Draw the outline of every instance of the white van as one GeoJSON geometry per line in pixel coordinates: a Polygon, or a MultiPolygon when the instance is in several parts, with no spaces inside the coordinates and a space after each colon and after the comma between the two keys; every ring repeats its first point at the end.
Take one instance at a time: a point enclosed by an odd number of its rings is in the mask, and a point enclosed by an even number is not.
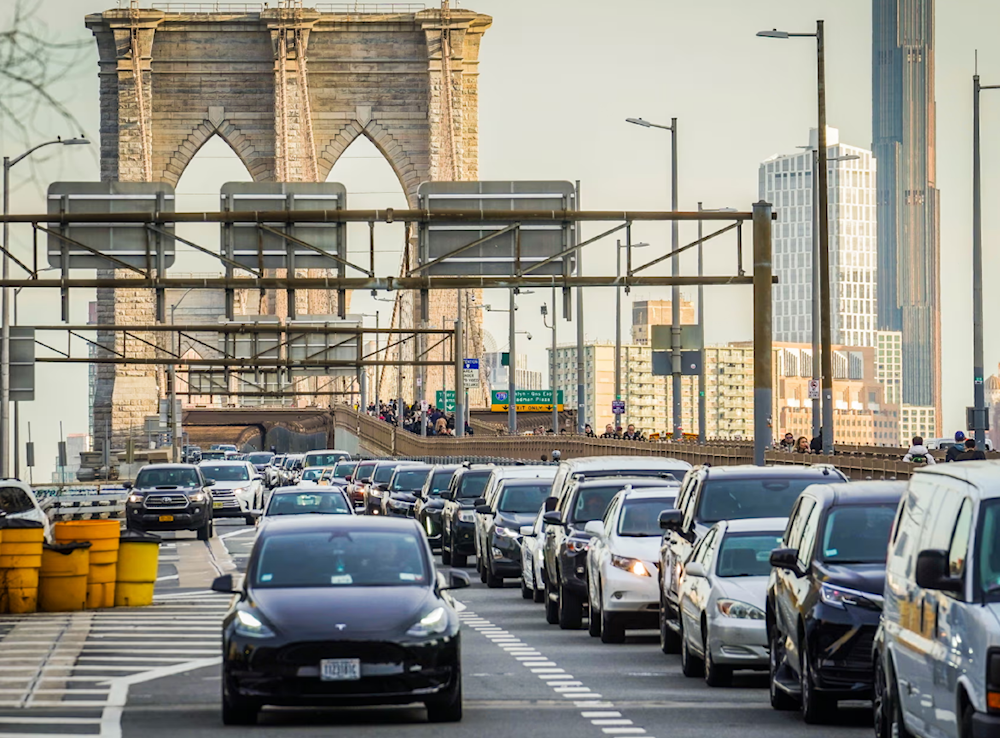
{"type": "Polygon", "coordinates": [[[881,735],[962,738],[1000,735],[1000,461],[976,461],[924,467],[910,479],[899,506],[889,545],[883,611],[874,649],[876,734],[881,735]]]}
{"type": "Polygon", "coordinates": [[[10,519],[24,519],[37,521],[42,523],[45,529],[45,537],[47,541],[52,541],[49,518],[42,509],[29,485],[14,479],[1,479],[0,484],[0,512],[10,519]]]}

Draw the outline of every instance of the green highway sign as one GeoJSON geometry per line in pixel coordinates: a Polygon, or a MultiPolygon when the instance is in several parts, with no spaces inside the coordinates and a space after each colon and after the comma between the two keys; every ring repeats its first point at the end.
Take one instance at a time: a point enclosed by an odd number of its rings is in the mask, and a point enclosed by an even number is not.
{"type": "Polygon", "coordinates": [[[445,392],[438,390],[435,394],[435,407],[442,408],[447,412],[454,412],[456,408],[455,392],[452,390],[447,390],[447,402],[445,399],[445,392]]]}
{"type": "MultiPolygon", "coordinates": [[[[521,411],[550,411],[552,407],[552,390],[516,390],[516,410],[521,411]]],[[[509,391],[503,390],[493,390],[491,398],[491,410],[495,412],[504,412],[508,410],[509,404],[509,391]]],[[[563,391],[557,391],[557,408],[560,412],[563,408],[563,391]]]]}

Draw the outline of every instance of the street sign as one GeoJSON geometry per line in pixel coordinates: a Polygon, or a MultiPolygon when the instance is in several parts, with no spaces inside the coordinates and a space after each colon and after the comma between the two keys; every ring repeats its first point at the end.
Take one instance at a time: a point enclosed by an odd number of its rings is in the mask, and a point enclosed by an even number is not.
{"type": "MultiPolygon", "coordinates": [[[[652,375],[657,376],[672,376],[672,351],[668,350],[661,351],[653,350],[652,355],[652,375]]],[[[702,359],[701,351],[696,350],[688,351],[681,351],[681,376],[699,376],[702,359]]]]}
{"type": "MultiPolygon", "coordinates": [[[[344,256],[344,225],[338,222],[306,223],[264,222],[265,227],[286,234],[316,248],[310,248],[258,227],[256,223],[224,223],[221,227],[223,255],[253,269],[265,268],[286,269],[298,268],[319,269],[344,269],[339,263],[326,254],[344,256]]],[[[222,211],[333,210],[345,209],[346,204],[346,188],[340,183],[297,182],[293,183],[233,182],[222,185],[220,207],[222,211]]]]}
{"type": "MultiPolygon", "coordinates": [[[[516,390],[516,412],[552,412],[552,390],[516,390]]],[[[509,391],[493,390],[491,400],[491,412],[507,412],[509,408],[509,391]]],[[[557,394],[557,410],[561,412],[564,408],[563,403],[563,393],[560,389],[557,394]]]]}
{"type": "MultiPolygon", "coordinates": [[[[533,221],[499,235],[490,236],[510,227],[513,223],[458,220],[453,222],[441,221],[421,224],[419,231],[419,263],[425,264],[442,257],[442,261],[422,271],[424,276],[453,275],[511,276],[515,274],[518,261],[523,270],[563,251],[571,245],[573,223],[568,221],[533,221]],[[481,240],[480,244],[463,250],[459,249],[481,240]]],[[[538,182],[470,182],[425,182],[418,187],[419,208],[431,212],[454,211],[575,210],[575,187],[569,182],[550,181],[538,182]]],[[[573,258],[555,259],[530,273],[538,275],[569,275],[575,263],[573,258]]]]}
{"type": "MultiPolygon", "coordinates": [[[[287,357],[291,362],[302,361],[348,361],[356,363],[361,359],[361,333],[306,333],[296,334],[293,329],[297,326],[326,326],[340,328],[361,328],[361,318],[342,320],[335,316],[303,316],[299,319],[288,321],[287,357]]],[[[290,369],[292,376],[354,376],[357,372],[356,366],[325,367],[319,366],[290,369]]]]}
{"type": "MultiPolygon", "coordinates": [[[[98,254],[105,254],[136,267],[165,269],[173,265],[175,254],[174,238],[146,229],[144,223],[72,223],[47,225],[50,230],[99,252],[95,253],[50,234],[47,239],[47,253],[49,265],[55,268],[114,269],[116,264],[98,254]]],[[[164,221],[153,225],[160,230],[173,234],[173,224],[169,219],[174,211],[174,190],[171,185],[160,182],[54,182],[48,189],[48,214],[79,213],[163,213],[164,221]]]]}
{"type": "Polygon", "coordinates": [[[445,393],[439,389],[435,394],[435,407],[443,409],[447,412],[454,412],[456,408],[456,400],[454,390],[447,390],[447,399],[445,399],[445,393]]]}
{"type": "Polygon", "coordinates": [[[10,385],[9,400],[18,402],[35,400],[35,329],[27,327],[11,326],[9,330],[10,342],[10,358],[9,371],[10,385]]]}
{"type": "Polygon", "coordinates": [[[463,384],[466,389],[473,389],[479,386],[479,378],[480,360],[477,358],[467,358],[463,360],[463,384]]]}
{"type": "Polygon", "coordinates": [[[625,400],[612,400],[612,414],[616,415],[620,415],[625,414],[625,400]]]}
{"type": "Polygon", "coordinates": [[[811,400],[820,399],[820,381],[817,379],[810,379],[808,385],[808,398],[811,400]]]}

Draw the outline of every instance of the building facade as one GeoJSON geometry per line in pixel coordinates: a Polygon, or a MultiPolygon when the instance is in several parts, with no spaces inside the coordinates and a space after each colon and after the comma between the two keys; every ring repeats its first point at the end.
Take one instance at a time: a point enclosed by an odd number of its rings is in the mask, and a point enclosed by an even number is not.
{"type": "MultiPolygon", "coordinates": [[[[936,186],[936,133],[934,41],[935,0],[872,0],[872,72],[873,152],[878,164],[877,184],[879,292],[878,301],[879,328],[902,332],[903,402],[913,406],[934,406],[936,422],[940,419],[940,275],[939,196],[936,186]]],[[[939,436],[939,426],[928,436],[939,436]]]]}
{"type": "MultiPolygon", "coordinates": [[[[837,129],[827,128],[828,158],[851,157],[843,161],[831,161],[828,166],[831,279],[836,286],[832,293],[832,342],[838,344],[856,346],[874,346],[877,321],[877,256],[876,249],[875,164],[870,151],[840,143],[837,129]]],[[[773,229],[774,271],[779,281],[774,288],[773,331],[776,342],[812,343],[813,276],[813,151],[804,152],[774,157],[762,163],[759,170],[759,192],[761,198],[774,204],[778,217],[773,229]]],[[[813,129],[810,146],[815,149],[818,137],[813,129]]]]}
{"type": "MultiPolygon", "coordinates": [[[[631,329],[632,343],[639,346],[651,346],[653,326],[672,326],[672,300],[637,300],[632,303],[632,325],[631,329]]],[[[690,300],[681,300],[681,325],[693,325],[697,322],[695,306],[690,300]]]]}

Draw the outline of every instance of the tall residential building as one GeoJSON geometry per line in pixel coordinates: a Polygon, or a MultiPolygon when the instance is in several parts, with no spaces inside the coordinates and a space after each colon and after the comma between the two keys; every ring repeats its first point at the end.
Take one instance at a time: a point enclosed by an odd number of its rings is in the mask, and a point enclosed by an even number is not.
{"type": "Polygon", "coordinates": [[[918,406],[904,404],[901,409],[900,429],[901,445],[909,446],[911,439],[915,436],[920,436],[926,439],[937,437],[937,421],[936,408],[932,406],[918,406]]]}
{"type": "MultiPolygon", "coordinates": [[[[832,343],[853,346],[874,346],[877,317],[876,301],[877,279],[875,195],[875,165],[870,151],[840,143],[837,129],[827,127],[828,158],[853,157],[844,161],[831,161],[828,165],[828,180],[831,278],[835,288],[832,293],[832,343]]],[[[759,170],[759,193],[761,198],[773,204],[778,218],[773,229],[773,266],[779,281],[774,288],[773,330],[775,342],[812,343],[812,314],[813,153],[809,150],[800,153],[773,157],[762,163],[759,170]]],[[[814,150],[818,140],[817,130],[812,130],[810,145],[814,150]]]]}
{"type": "Polygon", "coordinates": [[[872,38],[873,152],[877,161],[878,257],[879,281],[878,307],[879,329],[902,331],[903,397],[905,404],[936,407],[935,419],[940,421],[940,279],[939,197],[936,185],[935,82],[934,47],[934,0],[872,0],[872,38]]]}
{"type": "Polygon", "coordinates": [[[876,377],[884,389],[886,403],[897,405],[902,405],[902,368],[901,345],[902,341],[901,332],[897,331],[877,331],[876,336],[876,377]]]}
{"type": "MultiPolygon", "coordinates": [[[[632,321],[631,334],[633,343],[640,346],[649,346],[652,339],[652,327],[662,325],[672,325],[672,300],[635,300],[632,305],[632,321]]],[[[695,305],[691,301],[682,299],[680,321],[682,325],[694,325],[696,321],[695,305]]]]}
{"type": "MultiPolygon", "coordinates": [[[[486,352],[482,358],[486,368],[486,373],[491,389],[496,390],[507,389],[509,380],[509,367],[502,364],[502,352],[486,352]]],[[[528,358],[526,354],[515,354],[515,376],[516,388],[522,390],[536,390],[547,389],[543,386],[542,371],[533,371],[528,368],[528,358]]]]}

